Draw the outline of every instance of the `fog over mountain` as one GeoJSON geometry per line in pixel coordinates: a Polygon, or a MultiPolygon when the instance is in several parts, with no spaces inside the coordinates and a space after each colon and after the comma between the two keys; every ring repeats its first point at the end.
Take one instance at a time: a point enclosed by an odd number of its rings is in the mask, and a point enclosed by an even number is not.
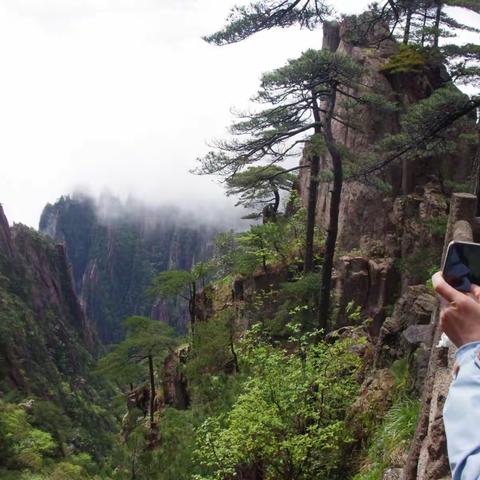
{"type": "Polygon", "coordinates": [[[92,320],[103,342],[108,344],[123,337],[122,320],[132,315],[145,315],[164,320],[182,332],[186,331],[188,315],[185,304],[148,297],[145,292],[156,275],[165,270],[178,269],[190,269],[195,263],[206,260],[213,254],[214,240],[219,231],[240,226],[231,223],[233,217],[222,212],[221,207],[208,211],[195,212],[181,209],[176,206],[151,207],[132,197],[123,202],[111,194],[104,194],[97,198],[78,193],[71,196],[63,196],[53,204],[48,204],[43,211],[40,222],[40,231],[64,245],[71,264],[76,291],[88,317],[92,320]],[[230,219],[230,223],[222,223],[222,219],[230,219]]]}
{"type": "MultiPolygon", "coordinates": [[[[265,32],[241,44],[222,49],[206,44],[200,37],[221,27],[235,0],[184,0],[173,2],[146,0],[22,0],[6,0],[0,3],[0,40],[5,47],[0,53],[3,74],[0,79],[0,115],[2,171],[0,177],[0,199],[9,213],[10,220],[36,226],[43,206],[76,189],[85,190],[97,195],[106,189],[124,199],[131,195],[153,204],[175,203],[180,206],[203,205],[209,210],[211,204],[233,205],[234,199],[225,199],[223,189],[210,178],[197,177],[188,173],[198,156],[206,152],[208,140],[224,136],[231,119],[230,107],[244,108],[257,89],[260,73],[277,67],[309,47],[319,48],[322,32],[291,29],[265,32]]],[[[367,0],[349,0],[335,6],[343,12],[361,11],[367,0]]]]}

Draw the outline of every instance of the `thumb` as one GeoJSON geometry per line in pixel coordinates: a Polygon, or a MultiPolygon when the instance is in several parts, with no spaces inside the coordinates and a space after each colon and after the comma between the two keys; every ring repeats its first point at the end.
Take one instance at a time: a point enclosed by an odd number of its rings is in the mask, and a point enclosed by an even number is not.
{"type": "Polygon", "coordinates": [[[456,301],[463,297],[464,295],[450,285],[445,281],[443,277],[442,272],[438,272],[433,275],[432,280],[433,286],[437,293],[449,302],[456,301]]]}

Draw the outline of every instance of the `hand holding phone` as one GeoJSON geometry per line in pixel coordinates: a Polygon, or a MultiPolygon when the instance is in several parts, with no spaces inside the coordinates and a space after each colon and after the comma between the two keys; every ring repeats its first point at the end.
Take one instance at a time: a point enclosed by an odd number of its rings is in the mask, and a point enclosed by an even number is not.
{"type": "Polygon", "coordinates": [[[432,278],[434,288],[440,296],[442,308],[440,318],[442,330],[458,348],[466,343],[480,340],[480,244],[454,241],[449,244],[442,272],[438,272],[432,278]]]}
{"type": "Polygon", "coordinates": [[[480,341],[480,287],[472,283],[471,295],[466,294],[453,287],[445,281],[441,272],[437,272],[432,278],[433,285],[436,291],[445,301],[445,306],[442,310],[440,316],[441,329],[458,348],[467,343],[480,341]]]}

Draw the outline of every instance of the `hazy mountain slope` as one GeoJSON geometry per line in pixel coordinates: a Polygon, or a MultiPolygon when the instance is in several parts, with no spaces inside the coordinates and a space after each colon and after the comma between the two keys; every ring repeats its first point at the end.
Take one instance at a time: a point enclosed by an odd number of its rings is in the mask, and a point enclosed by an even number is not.
{"type": "MultiPolygon", "coordinates": [[[[49,455],[60,458],[86,451],[100,460],[111,447],[111,434],[115,431],[114,422],[108,407],[108,400],[111,395],[110,388],[90,372],[99,347],[94,330],[84,314],[75,293],[69,265],[63,247],[54,244],[33,230],[21,225],[15,225],[11,230],[0,205],[0,399],[3,403],[2,411],[7,416],[10,403],[24,405],[29,421],[38,428],[51,434],[55,442],[54,450],[49,449],[49,455]]],[[[7,431],[9,438],[7,417],[1,417],[2,435],[7,431]]],[[[1,445],[0,467],[4,467],[2,456],[7,446],[1,445]]],[[[23,459],[18,465],[23,465],[27,460],[23,459]]],[[[31,443],[35,440],[24,440],[31,443]]]]}
{"type": "Polygon", "coordinates": [[[90,198],[83,196],[61,197],[55,204],[46,206],[41,217],[40,230],[59,242],[64,243],[69,258],[73,266],[76,288],[87,315],[95,323],[101,340],[105,343],[117,342],[122,336],[121,320],[133,314],[148,315],[165,320],[181,331],[185,331],[187,315],[183,308],[171,302],[154,307],[153,300],[146,297],[144,293],[154,275],[168,269],[190,269],[193,263],[208,258],[216,229],[172,208],[152,209],[131,202],[124,204],[112,197],[103,197],[98,204],[90,198]]]}

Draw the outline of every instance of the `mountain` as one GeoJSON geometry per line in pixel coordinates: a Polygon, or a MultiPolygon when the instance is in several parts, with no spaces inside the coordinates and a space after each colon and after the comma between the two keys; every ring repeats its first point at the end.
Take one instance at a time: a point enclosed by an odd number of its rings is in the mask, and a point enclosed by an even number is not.
{"type": "Polygon", "coordinates": [[[123,203],[115,197],[104,195],[97,201],[85,195],[63,196],[56,203],[45,206],[40,222],[40,231],[63,245],[72,264],[76,290],[87,315],[95,324],[101,341],[107,344],[120,340],[123,335],[121,321],[131,315],[145,315],[164,320],[181,332],[186,332],[187,313],[185,307],[172,301],[157,302],[145,296],[145,291],[149,286],[153,277],[161,271],[173,269],[190,269],[194,263],[208,258],[212,250],[213,239],[218,229],[197,219],[193,216],[172,207],[150,208],[131,200],[123,203]]]}
{"type": "Polygon", "coordinates": [[[22,225],[9,226],[3,210],[0,205],[0,458],[0,474],[3,466],[15,470],[23,467],[33,470],[41,467],[43,453],[50,458],[64,459],[70,455],[87,454],[102,464],[102,458],[111,447],[115,422],[109,410],[105,408],[113,395],[110,387],[91,372],[95,357],[100,353],[100,345],[93,326],[84,314],[75,292],[73,280],[64,247],[55,244],[35,231],[22,225]]]}

